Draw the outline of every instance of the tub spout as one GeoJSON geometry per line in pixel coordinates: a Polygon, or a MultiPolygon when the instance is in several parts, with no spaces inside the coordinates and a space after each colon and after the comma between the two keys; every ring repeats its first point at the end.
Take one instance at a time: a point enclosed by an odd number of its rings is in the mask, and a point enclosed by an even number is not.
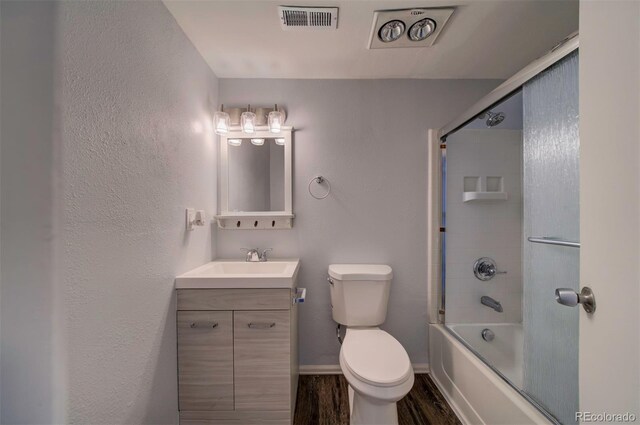
{"type": "Polygon", "coordinates": [[[501,313],[503,312],[503,308],[500,302],[499,302],[488,296],[482,296],[481,299],[481,304],[482,304],[489,307],[493,309],[497,312],[501,313]]]}

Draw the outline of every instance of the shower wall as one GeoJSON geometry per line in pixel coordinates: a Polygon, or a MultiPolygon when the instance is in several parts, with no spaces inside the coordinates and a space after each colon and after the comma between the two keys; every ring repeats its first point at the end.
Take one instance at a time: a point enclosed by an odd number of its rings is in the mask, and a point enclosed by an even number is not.
{"type": "Polygon", "coordinates": [[[522,132],[518,130],[488,129],[461,130],[447,137],[446,244],[446,323],[519,323],[522,319],[521,239],[522,207],[521,182],[522,132]],[[506,201],[463,202],[463,192],[475,183],[475,176],[479,179],[478,184],[486,185],[486,177],[501,177],[504,191],[509,195],[506,201]],[[479,257],[490,257],[496,261],[498,270],[508,272],[497,275],[489,281],[480,281],[473,274],[473,265],[479,257]],[[504,312],[499,313],[480,303],[480,298],[485,295],[490,296],[502,304],[504,312]]]}
{"type": "Polygon", "coordinates": [[[524,352],[524,390],[543,405],[564,424],[575,423],[575,413],[578,409],[578,331],[579,309],[562,306],[555,301],[555,289],[564,287],[579,291],[579,249],[527,242],[526,237],[551,237],[574,241],[579,241],[579,149],[578,126],[578,54],[574,53],[526,84],[524,88],[524,237],[524,296],[523,300],[524,352]]]}

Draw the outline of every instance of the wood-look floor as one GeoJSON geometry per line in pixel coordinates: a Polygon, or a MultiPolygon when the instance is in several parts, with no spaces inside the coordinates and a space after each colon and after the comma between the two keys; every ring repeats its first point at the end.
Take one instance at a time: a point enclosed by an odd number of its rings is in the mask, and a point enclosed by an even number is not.
{"type": "MultiPolygon", "coordinates": [[[[294,420],[294,425],[349,425],[348,387],[345,378],[341,375],[300,375],[296,410],[294,420]]],[[[427,374],[416,374],[414,386],[408,395],[398,402],[399,425],[458,425],[460,422],[431,379],[427,374]]]]}

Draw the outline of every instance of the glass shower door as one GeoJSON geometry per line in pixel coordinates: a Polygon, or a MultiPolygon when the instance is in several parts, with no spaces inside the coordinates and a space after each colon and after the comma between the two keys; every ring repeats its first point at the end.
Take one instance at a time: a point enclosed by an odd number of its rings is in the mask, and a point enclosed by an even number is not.
{"type": "Polygon", "coordinates": [[[579,309],[566,307],[555,301],[556,288],[566,288],[577,292],[579,287],[579,151],[578,124],[578,55],[577,50],[527,82],[524,86],[444,138],[443,169],[443,266],[445,326],[474,353],[553,421],[574,425],[578,402],[578,341],[579,309]]]}
{"type": "Polygon", "coordinates": [[[574,53],[527,83],[523,89],[523,191],[524,195],[523,258],[523,329],[524,339],[523,390],[564,424],[576,423],[575,413],[578,409],[578,339],[579,309],[562,306],[555,301],[555,289],[564,287],[579,291],[579,249],[574,246],[549,244],[540,242],[557,240],[575,242],[579,241],[579,149],[578,126],[578,54],[574,53]]]}

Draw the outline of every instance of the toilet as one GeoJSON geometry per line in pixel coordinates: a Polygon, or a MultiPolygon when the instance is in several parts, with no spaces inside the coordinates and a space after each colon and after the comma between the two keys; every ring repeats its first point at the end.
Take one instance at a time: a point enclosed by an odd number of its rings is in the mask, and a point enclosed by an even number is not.
{"type": "Polygon", "coordinates": [[[387,265],[351,264],[333,264],[328,267],[333,320],[347,328],[339,356],[341,369],[349,385],[349,402],[351,414],[350,423],[354,425],[398,425],[397,402],[409,392],[414,382],[414,375],[410,360],[403,346],[390,334],[378,328],[385,320],[393,269],[387,265]]]}

